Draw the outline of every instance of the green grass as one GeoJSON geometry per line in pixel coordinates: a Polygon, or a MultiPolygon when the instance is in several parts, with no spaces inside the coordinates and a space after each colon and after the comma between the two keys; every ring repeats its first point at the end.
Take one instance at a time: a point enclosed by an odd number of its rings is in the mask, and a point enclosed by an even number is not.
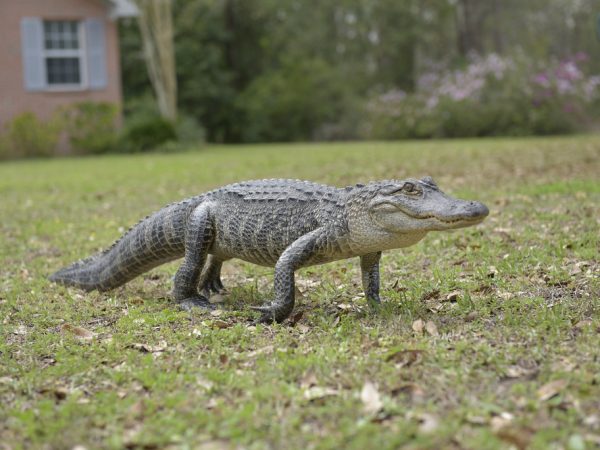
{"type": "Polygon", "coordinates": [[[167,448],[332,449],[549,448],[586,449],[600,445],[600,300],[599,273],[600,137],[586,136],[574,138],[212,147],[184,154],[119,156],[13,162],[0,165],[0,439],[5,448],[167,448]],[[303,294],[296,310],[304,313],[296,324],[251,327],[249,306],[270,299],[272,271],[233,260],[226,266],[223,279],[230,291],[219,315],[180,312],[167,297],[177,264],[168,264],[110,293],[87,293],[49,283],[45,277],[54,270],[111,243],[124,229],[165,204],[237,180],[272,177],[294,177],[341,185],[383,178],[431,175],[446,192],[486,202],[492,215],[480,226],[451,233],[432,233],[415,247],[385,253],[382,264],[382,293],[386,302],[379,312],[370,311],[361,295],[357,262],[352,260],[301,270],[297,282],[303,294]],[[366,412],[361,395],[364,383],[373,383],[380,395],[380,412],[366,412]],[[413,331],[416,319],[434,323],[440,335],[413,331]],[[94,333],[89,340],[78,336],[76,326],[94,333]],[[445,301],[454,290],[458,294],[454,301],[445,301]]]}

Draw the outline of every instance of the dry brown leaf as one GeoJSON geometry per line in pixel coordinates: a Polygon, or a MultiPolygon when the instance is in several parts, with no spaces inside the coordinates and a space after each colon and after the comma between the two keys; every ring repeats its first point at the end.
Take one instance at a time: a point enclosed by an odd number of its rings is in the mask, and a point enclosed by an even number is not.
{"type": "Polygon", "coordinates": [[[425,434],[433,433],[439,427],[439,422],[437,417],[431,414],[427,413],[421,413],[419,416],[420,425],[419,427],[419,431],[425,434]]]}
{"type": "Polygon", "coordinates": [[[495,266],[491,266],[488,268],[487,277],[490,278],[494,278],[497,276],[498,272],[497,268],[495,266]]]}
{"type": "Polygon", "coordinates": [[[199,376],[196,380],[197,385],[208,391],[209,390],[210,390],[214,387],[214,383],[211,381],[199,376]]]}
{"type": "Polygon", "coordinates": [[[460,295],[460,291],[453,291],[449,293],[446,296],[445,300],[448,302],[454,302],[458,301],[460,295]]]}
{"type": "Polygon", "coordinates": [[[418,333],[422,333],[425,326],[425,325],[423,321],[424,320],[418,319],[412,323],[412,328],[414,332],[418,333]]]}
{"type": "Polygon", "coordinates": [[[227,355],[223,354],[222,354],[220,355],[219,356],[219,360],[222,365],[227,364],[229,361],[229,357],[227,355]]]}
{"type": "Polygon", "coordinates": [[[499,415],[495,416],[490,420],[490,425],[492,432],[496,433],[500,430],[508,425],[513,421],[514,417],[511,413],[503,412],[499,415]]]}
{"type": "Polygon", "coordinates": [[[53,395],[56,399],[56,400],[61,401],[65,399],[71,392],[66,388],[64,387],[59,386],[57,387],[52,387],[42,388],[39,392],[43,394],[44,394],[48,393],[53,395]]]}
{"type": "Polygon", "coordinates": [[[339,303],[335,305],[337,308],[344,311],[348,311],[353,309],[353,305],[344,303],[339,303]]]}
{"type": "Polygon", "coordinates": [[[20,325],[18,326],[11,332],[15,335],[26,335],[28,332],[28,330],[26,326],[24,325],[20,325]]]}
{"type": "Polygon", "coordinates": [[[408,367],[421,360],[423,352],[422,350],[401,350],[391,353],[386,357],[386,361],[395,363],[397,368],[408,367]]]}
{"type": "Polygon", "coordinates": [[[68,323],[61,326],[61,331],[64,333],[68,333],[72,334],[79,339],[87,341],[92,340],[96,335],[96,334],[88,330],[81,327],[74,326],[68,323]]]}
{"type": "Polygon", "coordinates": [[[428,333],[432,336],[434,337],[438,337],[439,335],[439,333],[437,327],[433,321],[427,321],[426,325],[425,323],[425,328],[428,333]]]}
{"type": "Polygon", "coordinates": [[[581,320],[574,325],[574,328],[579,329],[581,329],[592,325],[593,324],[592,320],[586,319],[582,320],[581,320]]]}
{"type": "Polygon", "coordinates": [[[274,345],[270,345],[266,346],[248,353],[247,356],[251,358],[264,354],[269,354],[273,353],[274,349],[274,345]]]}
{"type": "Polygon", "coordinates": [[[219,304],[224,302],[225,300],[225,296],[221,294],[218,293],[211,296],[210,295],[209,302],[212,304],[219,304]]]}
{"type": "Polygon", "coordinates": [[[537,396],[540,401],[544,401],[548,400],[558,394],[567,387],[569,381],[562,379],[558,379],[560,380],[555,380],[547,383],[541,387],[537,391],[537,396]]]}
{"type": "Polygon", "coordinates": [[[294,326],[300,321],[303,316],[303,311],[298,311],[298,312],[292,315],[289,320],[292,326],[294,326]]]}
{"type": "Polygon", "coordinates": [[[318,380],[315,374],[313,374],[315,373],[310,371],[305,373],[302,377],[300,381],[300,387],[304,389],[307,389],[317,385],[318,384],[318,380]]]}
{"type": "Polygon", "coordinates": [[[396,396],[403,394],[408,395],[412,401],[418,401],[424,398],[425,392],[422,387],[417,384],[413,383],[405,383],[396,387],[391,390],[391,395],[396,396]]]}
{"type": "Polygon", "coordinates": [[[535,432],[531,429],[524,427],[506,426],[500,428],[496,433],[497,436],[504,441],[510,443],[519,450],[524,450],[528,448],[532,438],[535,432]]]}
{"type": "Polygon", "coordinates": [[[133,348],[142,352],[147,353],[158,353],[166,351],[168,347],[167,341],[162,340],[157,345],[153,346],[148,344],[140,343],[134,343],[127,346],[129,348],[133,348]]]}
{"type": "Polygon", "coordinates": [[[197,450],[230,450],[235,448],[231,443],[223,439],[218,440],[214,440],[202,442],[198,446],[194,447],[197,450]]]}
{"type": "Polygon", "coordinates": [[[224,329],[228,328],[232,326],[233,325],[228,322],[223,320],[217,319],[212,321],[213,328],[224,329]]]}
{"type": "Polygon", "coordinates": [[[340,393],[335,389],[328,387],[316,386],[312,386],[303,392],[303,397],[310,402],[319,400],[323,399],[327,397],[336,396],[340,393]]]}
{"type": "Polygon", "coordinates": [[[360,396],[361,400],[363,404],[363,409],[365,413],[370,415],[378,413],[383,407],[383,403],[380,395],[375,385],[371,381],[366,381],[363,386],[360,396]]]}

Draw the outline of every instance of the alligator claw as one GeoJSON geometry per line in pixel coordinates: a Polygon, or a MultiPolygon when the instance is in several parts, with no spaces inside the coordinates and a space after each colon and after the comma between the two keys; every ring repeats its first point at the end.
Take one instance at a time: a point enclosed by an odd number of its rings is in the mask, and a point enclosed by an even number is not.
{"type": "Polygon", "coordinates": [[[261,317],[254,321],[254,324],[271,324],[275,322],[280,323],[287,318],[288,314],[282,314],[282,310],[281,306],[272,303],[264,305],[258,306],[250,306],[250,309],[261,312],[261,317]]]}
{"type": "Polygon", "coordinates": [[[215,305],[210,303],[206,297],[198,295],[198,296],[189,297],[178,301],[179,307],[186,311],[190,311],[195,308],[199,308],[207,310],[212,310],[217,309],[215,305]]]}

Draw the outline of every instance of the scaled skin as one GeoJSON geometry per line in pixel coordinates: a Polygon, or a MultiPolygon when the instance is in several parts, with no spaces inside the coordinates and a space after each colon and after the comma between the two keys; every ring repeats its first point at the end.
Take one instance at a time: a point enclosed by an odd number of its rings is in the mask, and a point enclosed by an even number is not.
{"type": "Polygon", "coordinates": [[[441,191],[429,176],[422,179],[387,180],[342,188],[337,188],[305,181],[276,179],[236,183],[168,206],[142,220],[108,249],[54,273],[49,280],[90,290],[110,290],[163,263],[183,257],[183,262],[175,276],[173,298],[184,308],[201,307],[212,308],[207,298],[211,293],[223,291],[220,275],[222,263],[233,257],[261,265],[275,267],[275,300],[269,304],[254,308],[262,312],[260,323],[281,322],[290,315],[294,306],[294,273],[298,268],[354,257],[360,257],[363,288],[368,299],[379,304],[379,262],[382,251],[410,246],[421,240],[430,231],[440,231],[470,226],[480,223],[488,214],[488,208],[481,203],[452,198],[441,191]]]}

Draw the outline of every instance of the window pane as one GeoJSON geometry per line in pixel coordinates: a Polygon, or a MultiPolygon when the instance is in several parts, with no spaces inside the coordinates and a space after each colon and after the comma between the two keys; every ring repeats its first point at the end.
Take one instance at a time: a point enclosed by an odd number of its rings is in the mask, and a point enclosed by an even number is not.
{"type": "Polygon", "coordinates": [[[44,28],[45,48],[49,50],[62,49],[79,49],[78,21],[44,21],[44,28]]]}
{"type": "Polygon", "coordinates": [[[61,84],[80,84],[81,80],[79,58],[47,58],[46,61],[48,84],[52,85],[61,84]]]}

